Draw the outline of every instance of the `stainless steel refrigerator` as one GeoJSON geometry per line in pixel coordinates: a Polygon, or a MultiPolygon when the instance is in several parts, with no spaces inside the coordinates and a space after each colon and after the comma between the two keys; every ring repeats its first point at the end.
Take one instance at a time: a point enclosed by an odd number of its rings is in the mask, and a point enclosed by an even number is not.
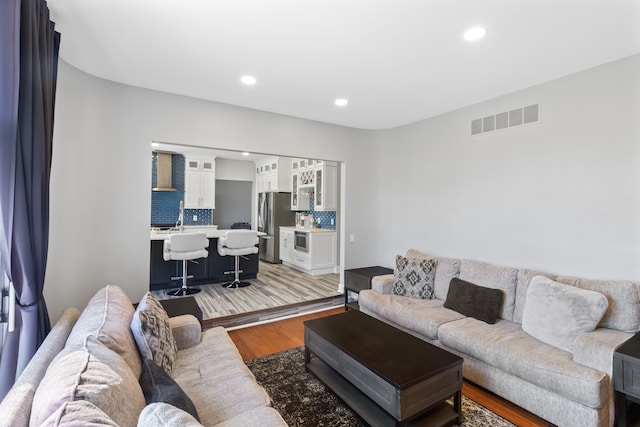
{"type": "Polygon", "coordinates": [[[258,208],[258,230],[267,234],[260,237],[259,254],[259,259],[272,263],[280,263],[279,250],[279,226],[295,226],[295,212],[291,210],[291,193],[265,192],[267,193],[259,193],[258,208]]]}

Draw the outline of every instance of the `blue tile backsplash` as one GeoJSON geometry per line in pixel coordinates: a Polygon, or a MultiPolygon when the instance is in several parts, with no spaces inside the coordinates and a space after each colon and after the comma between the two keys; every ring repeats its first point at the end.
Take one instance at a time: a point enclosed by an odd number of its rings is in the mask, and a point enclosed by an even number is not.
{"type": "MultiPolygon", "coordinates": [[[[156,192],[152,191],[151,222],[152,225],[169,224],[174,224],[178,221],[179,215],[179,206],[180,200],[184,200],[185,179],[185,160],[184,156],[177,154],[172,155],[172,182],[175,192],[162,191],[156,192]]],[[[213,209],[185,209],[184,225],[212,225],[213,209]],[[193,221],[193,215],[197,215],[197,221],[193,221]]],[[[157,157],[154,152],[152,159],[152,187],[155,187],[157,183],[157,157]]]]}
{"type": "Polygon", "coordinates": [[[335,211],[316,211],[313,209],[314,205],[314,195],[312,192],[310,195],[310,204],[311,208],[308,213],[312,214],[316,223],[319,221],[320,228],[336,230],[336,222],[337,220],[335,211]],[[333,219],[333,226],[332,224],[333,219]]]}

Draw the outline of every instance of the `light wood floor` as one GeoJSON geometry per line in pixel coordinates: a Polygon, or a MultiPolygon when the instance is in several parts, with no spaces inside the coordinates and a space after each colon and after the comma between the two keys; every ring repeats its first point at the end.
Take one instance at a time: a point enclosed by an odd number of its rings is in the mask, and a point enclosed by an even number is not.
{"type": "MultiPolygon", "coordinates": [[[[213,284],[193,287],[200,288],[201,292],[193,295],[203,313],[203,324],[205,328],[216,326],[232,327],[270,320],[275,318],[343,305],[343,294],[338,292],[339,282],[339,274],[329,274],[314,276],[309,275],[283,265],[260,262],[257,278],[250,280],[251,286],[229,290],[220,284],[213,284]]],[[[177,298],[167,294],[167,290],[151,291],[159,299],[177,298]]]]}
{"type": "MultiPolygon", "coordinates": [[[[339,308],[260,325],[228,331],[245,361],[304,345],[303,330],[304,332],[303,321],[344,312],[344,308],[339,308]]],[[[471,383],[464,381],[462,393],[469,398],[518,426],[549,426],[549,424],[538,417],[471,383]]]]}

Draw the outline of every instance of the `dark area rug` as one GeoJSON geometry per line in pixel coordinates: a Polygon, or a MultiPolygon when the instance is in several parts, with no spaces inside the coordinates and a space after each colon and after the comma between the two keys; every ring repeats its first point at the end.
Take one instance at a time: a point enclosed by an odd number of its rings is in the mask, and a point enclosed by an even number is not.
{"type": "MultiPolygon", "coordinates": [[[[356,414],[338,397],[320,381],[304,370],[304,346],[245,362],[254,374],[257,380],[268,392],[273,402],[273,407],[278,410],[290,427],[304,426],[313,427],[360,427],[369,425],[356,414]]],[[[463,396],[462,401],[462,426],[475,427],[507,427],[513,425],[475,402],[463,396]]]]}

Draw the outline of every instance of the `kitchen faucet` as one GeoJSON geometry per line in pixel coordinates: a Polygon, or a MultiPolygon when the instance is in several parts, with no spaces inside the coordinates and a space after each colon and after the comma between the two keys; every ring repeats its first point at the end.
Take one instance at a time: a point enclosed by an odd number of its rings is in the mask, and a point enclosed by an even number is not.
{"type": "Polygon", "coordinates": [[[183,232],[184,228],[184,205],[183,200],[180,200],[179,211],[179,215],[178,219],[176,223],[176,228],[178,228],[180,232],[183,232]]]}

